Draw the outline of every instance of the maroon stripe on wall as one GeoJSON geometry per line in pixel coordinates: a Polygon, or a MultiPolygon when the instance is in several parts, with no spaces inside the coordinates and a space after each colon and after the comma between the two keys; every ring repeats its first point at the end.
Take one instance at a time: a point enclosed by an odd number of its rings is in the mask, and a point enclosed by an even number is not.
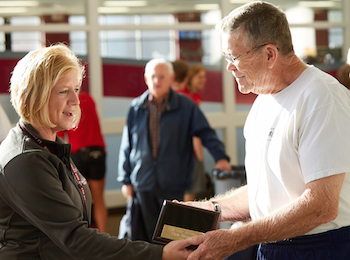
{"type": "MultiPolygon", "coordinates": [[[[131,98],[141,95],[147,88],[143,76],[144,70],[144,66],[140,65],[130,65],[103,63],[104,95],[110,97],[126,97],[131,98]]],[[[201,92],[202,96],[202,101],[207,102],[223,102],[222,82],[221,73],[220,71],[207,71],[207,83],[205,89],[201,92]]],[[[5,59],[0,59],[0,93],[8,93],[11,74],[19,58],[7,58],[5,59]]],[[[235,84],[233,87],[236,92],[236,104],[252,104],[256,97],[255,94],[244,95],[240,93],[235,84]]],[[[89,75],[89,67],[86,63],[86,78],[84,79],[82,89],[88,92],[89,88],[89,83],[88,79],[89,75]]]]}
{"type": "Polygon", "coordinates": [[[125,97],[136,97],[142,94],[147,88],[143,77],[144,71],[144,66],[138,66],[115,64],[103,64],[103,70],[104,92],[104,96],[125,97]]]}
{"type": "Polygon", "coordinates": [[[1,94],[5,93],[9,93],[10,82],[11,74],[14,68],[18,61],[18,59],[1,59],[0,62],[0,92],[1,94]]]}

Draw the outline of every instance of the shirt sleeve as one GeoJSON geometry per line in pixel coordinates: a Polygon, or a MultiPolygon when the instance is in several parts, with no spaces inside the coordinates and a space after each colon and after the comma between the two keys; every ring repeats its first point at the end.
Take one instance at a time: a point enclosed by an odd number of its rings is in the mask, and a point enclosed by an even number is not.
{"type": "Polygon", "coordinates": [[[132,148],[131,145],[131,141],[130,132],[129,130],[131,126],[132,118],[132,107],[130,107],[127,118],[127,122],[123,130],[119,152],[118,165],[118,174],[117,181],[121,182],[124,184],[131,184],[130,175],[131,175],[130,154],[132,148]]]}
{"type": "Polygon", "coordinates": [[[194,136],[198,136],[201,140],[203,144],[209,151],[215,160],[216,161],[220,160],[221,159],[226,159],[229,161],[230,159],[225,152],[225,148],[223,142],[220,141],[217,136],[215,131],[210,126],[205,116],[198,106],[195,106],[194,109],[193,121],[192,122],[193,134],[194,136]]]}
{"type": "Polygon", "coordinates": [[[118,167],[118,174],[117,181],[121,182],[124,184],[131,184],[130,177],[131,172],[130,159],[129,161],[130,156],[130,152],[131,150],[128,126],[125,126],[123,131],[120,148],[119,152],[118,167]]]}
{"type": "Polygon", "coordinates": [[[335,103],[320,108],[316,110],[304,120],[301,126],[299,134],[299,144],[300,162],[302,170],[306,183],[323,177],[350,171],[350,161],[348,157],[350,153],[350,124],[349,120],[350,116],[350,111],[345,107],[339,104],[335,103]]]}

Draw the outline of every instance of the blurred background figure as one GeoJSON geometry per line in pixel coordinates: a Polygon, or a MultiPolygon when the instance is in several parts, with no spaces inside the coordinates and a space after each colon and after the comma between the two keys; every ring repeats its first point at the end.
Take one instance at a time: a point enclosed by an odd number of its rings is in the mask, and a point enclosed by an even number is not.
{"type": "Polygon", "coordinates": [[[341,83],[349,89],[350,89],[350,48],[349,48],[347,56],[347,62],[343,65],[337,70],[337,78],[339,81],[341,83]]]}
{"type": "MultiPolygon", "coordinates": [[[[193,181],[193,185],[191,189],[187,191],[184,197],[184,200],[187,201],[195,200],[197,195],[205,191],[206,187],[206,175],[205,173],[204,162],[203,145],[199,137],[193,137],[194,155],[193,181]]],[[[201,96],[200,91],[204,89],[206,82],[206,73],[205,69],[202,65],[198,64],[190,67],[188,71],[187,82],[187,86],[177,92],[184,94],[189,97],[199,106],[202,100],[201,96]]]]}
{"type": "Polygon", "coordinates": [[[107,232],[107,210],[104,199],[105,178],[106,166],[106,157],[105,142],[100,127],[99,119],[95,107],[95,103],[91,96],[87,93],[81,92],[79,96],[81,112],[81,119],[78,128],[59,133],[59,136],[63,138],[66,142],[71,144],[71,156],[75,164],[79,170],[87,180],[92,193],[93,205],[93,224],[98,228],[99,232],[107,232]]]}
{"type": "Polygon", "coordinates": [[[175,74],[174,80],[171,86],[173,90],[177,92],[182,90],[185,89],[187,84],[188,78],[189,65],[188,64],[185,60],[180,60],[180,59],[172,62],[173,69],[174,71],[174,76],[175,74]]]}
{"type": "Polygon", "coordinates": [[[142,240],[152,242],[152,238],[162,204],[164,200],[183,200],[185,191],[192,187],[193,179],[193,168],[194,162],[192,141],[194,136],[199,137],[212,156],[216,163],[215,168],[222,170],[229,170],[231,166],[223,144],[218,138],[215,131],[210,126],[203,113],[195,103],[187,97],[174,91],[171,87],[174,77],[173,67],[170,62],[163,59],[153,59],[148,62],[145,68],[144,77],[148,90],[132,101],[128,113],[127,120],[123,133],[120,149],[118,167],[118,176],[117,180],[123,183],[122,191],[128,202],[126,213],[120,223],[119,238],[127,237],[133,240],[142,240]]]}
{"type": "Polygon", "coordinates": [[[8,132],[12,127],[9,119],[3,108],[2,107],[0,103],[0,143],[4,140],[8,133],[8,132]]]}
{"type": "Polygon", "coordinates": [[[206,72],[205,68],[201,65],[197,64],[190,67],[188,73],[188,79],[186,88],[185,88],[178,92],[188,96],[199,106],[202,100],[201,96],[200,91],[204,89],[207,80],[206,77],[206,72]]]}

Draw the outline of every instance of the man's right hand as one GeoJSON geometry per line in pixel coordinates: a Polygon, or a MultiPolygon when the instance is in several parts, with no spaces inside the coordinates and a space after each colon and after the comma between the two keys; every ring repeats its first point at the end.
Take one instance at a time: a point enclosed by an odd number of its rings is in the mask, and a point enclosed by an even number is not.
{"type": "Polygon", "coordinates": [[[132,184],[127,184],[129,185],[123,185],[121,190],[124,197],[128,200],[132,199],[134,193],[134,189],[132,184]]]}

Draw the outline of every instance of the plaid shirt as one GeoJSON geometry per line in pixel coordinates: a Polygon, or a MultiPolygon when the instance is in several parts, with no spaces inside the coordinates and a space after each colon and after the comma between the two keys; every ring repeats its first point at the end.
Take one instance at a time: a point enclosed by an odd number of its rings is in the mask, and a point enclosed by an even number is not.
{"type": "Polygon", "coordinates": [[[161,115],[165,110],[168,104],[169,100],[170,92],[167,93],[167,94],[159,104],[156,104],[153,100],[153,96],[150,92],[148,99],[149,119],[150,140],[151,138],[152,150],[153,158],[155,159],[157,158],[160,139],[160,119],[161,115]]]}

